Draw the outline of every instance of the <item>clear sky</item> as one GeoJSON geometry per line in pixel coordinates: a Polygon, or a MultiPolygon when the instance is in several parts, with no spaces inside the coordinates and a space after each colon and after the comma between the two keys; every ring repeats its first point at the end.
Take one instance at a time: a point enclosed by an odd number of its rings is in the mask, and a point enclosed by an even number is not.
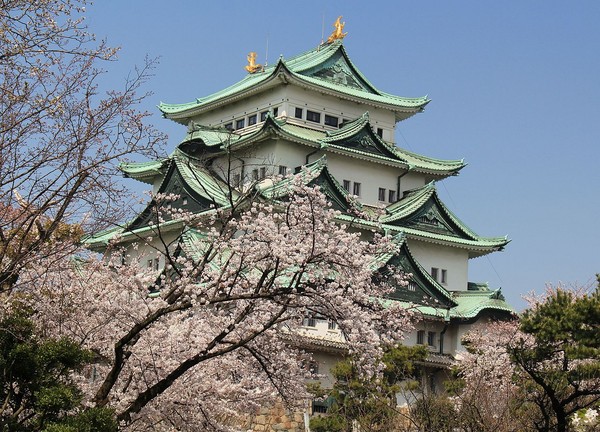
{"type": "Polygon", "coordinates": [[[376,87],[391,94],[412,97],[428,95],[432,100],[424,112],[397,124],[396,143],[403,148],[429,156],[447,159],[465,159],[469,165],[457,177],[449,178],[437,186],[446,205],[478,234],[485,236],[508,235],[511,241],[505,251],[470,261],[470,280],[488,282],[492,288],[501,287],[508,300],[519,309],[524,306],[520,296],[532,290],[542,291],[546,283],[591,284],[600,268],[600,10],[600,1],[509,0],[499,1],[376,1],[302,1],[242,0],[216,1],[99,0],[88,8],[88,25],[97,36],[122,49],[119,62],[109,65],[108,85],[118,89],[128,72],[143,62],[144,55],[161,58],[147,89],[153,92],[145,108],[153,112],[152,122],[170,136],[165,152],[169,153],[185,134],[185,128],[160,117],[156,105],[160,102],[185,103],[221,89],[243,78],[247,52],[257,51],[259,62],[273,64],[279,56],[289,57],[312,48],[331,32],[333,21],[342,14],[348,35],[343,42],[352,60],[376,87]]]}

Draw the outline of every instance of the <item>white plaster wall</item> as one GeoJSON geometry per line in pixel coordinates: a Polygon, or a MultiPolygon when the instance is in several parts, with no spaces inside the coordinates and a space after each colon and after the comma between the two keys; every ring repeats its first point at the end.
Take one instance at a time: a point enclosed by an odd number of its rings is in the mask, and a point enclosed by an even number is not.
{"type": "Polygon", "coordinates": [[[425,174],[413,172],[410,172],[401,178],[401,183],[400,187],[401,191],[400,198],[401,198],[403,193],[410,190],[422,187],[426,184],[426,178],[425,174]]]}
{"type": "Polygon", "coordinates": [[[420,241],[415,239],[409,239],[408,242],[409,249],[418,262],[429,272],[432,267],[440,269],[439,278],[441,277],[441,269],[447,269],[447,283],[442,285],[447,289],[451,291],[463,291],[467,290],[468,274],[468,252],[463,249],[420,241]]]}
{"type": "MultiPolygon", "coordinates": [[[[416,323],[414,328],[401,343],[407,346],[413,346],[417,345],[417,333],[420,329],[426,331],[424,342],[425,346],[427,346],[431,352],[438,353],[440,348],[439,344],[441,331],[443,331],[445,325],[443,321],[421,320],[416,323]],[[437,333],[436,334],[433,346],[428,346],[427,343],[427,332],[431,332],[429,331],[437,333]]],[[[449,345],[449,338],[447,334],[444,335],[444,353],[446,354],[450,352],[451,342],[449,345]]]]}
{"type": "MultiPolygon", "coordinates": [[[[159,258],[159,270],[164,268],[165,262],[165,254],[160,252],[165,250],[163,243],[156,233],[147,232],[138,241],[129,241],[122,244],[125,248],[125,264],[138,263],[141,268],[146,268],[148,260],[152,259],[159,258]]],[[[171,253],[175,251],[180,233],[179,229],[170,231],[161,232],[161,237],[168,246],[171,253]]]]}
{"type": "Polygon", "coordinates": [[[361,192],[359,201],[366,204],[375,205],[385,205],[389,202],[380,202],[378,199],[379,188],[386,188],[386,197],[388,189],[397,190],[397,181],[398,177],[403,171],[399,168],[383,165],[346,156],[333,153],[328,153],[328,164],[330,171],[339,183],[343,185],[343,180],[348,180],[352,183],[350,193],[353,193],[353,184],[357,182],[361,183],[361,192]]]}
{"type": "Polygon", "coordinates": [[[248,127],[247,117],[258,113],[258,123],[260,123],[260,112],[278,107],[278,116],[287,116],[291,122],[322,130],[334,130],[338,128],[324,125],[324,118],[325,114],[338,117],[339,122],[356,119],[368,111],[371,123],[375,131],[380,127],[383,131],[383,139],[389,142],[394,142],[395,116],[393,112],[370,106],[353,102],[305,89],[290,84],[274,87],[264,92],[252,95],[246,98],[192,118],[194,122],[207,126],[223,126],[232,121],[235,128],[235,121],[242,118],[246,120],[244,128],[250,130],[257,127],[248,127]],[[306,109],[321,113],[321,120],[320,124],[306,120],[306,109]],[[298,119],[294,117],[296,107],[303,108],[304,112],[304,119],[298,119]]]}
{"type": "Polygon", "coordinates": [[[324,125],[324,115],[326,114],[338,117],[340,122],[347,120],[353,120],[361,116],[368,111],[370,121],[375,131],[379,128],[383,129],[383,140],[394,143],[395,116],[393,112],[370,106],[353,102],[290,85],[287,87],[286,104],[286,109],[288,117],[296,123],[305,125],[311,127],[326,129],[336,129],[324,125]],[[313,111],[321,113],[321,123],[320,125],[310,121],[305,121],[307,109],[313,111]],[[294,119],[295,107],[304,109],[304,119],[294,119]]]}
{"type": "Polygon", "coordinates": [[[337,363],[343,360],[343,356],[341,354],[337,354],[317,351],[313,353],[313,357],[314,361],[318,364],[319,374],[323,376],[319,381],[322,387],[327,389],[331,389],[335,381],[331,373],[332,367],[337,363]]]}
{"type": "Polygon", "coordinates": [[[204,126],[223,126],[229,122],[233,122],[235,127],[235,120],[245,118],[247,123],[247,116],[254,114],[258,115],[258,123],[260,123],[260,112],[279,107],[279,115],[282,115],[283,104],[286,98],[285,87],[276,87],[262,93],[254,94],[248,98],[219,107],[211,111],[192,118],[193,121],[204,126]]]}
{"type": "MultiPolygon", "coordinates": [[[[280,139],[270,139],[259,143],[255,143],[251,148],[247,148],[236,153],[236,157],[231,159],[231,164],[232,174],[236,173],[241,175],[242,165],[244,172],[243,176],[245,182],[252,180],[252,170],[265,167],[267,176],[279,175],[279,166],[286,166],[288,174],[294,173],[295,168],[305,165],[307,155],[315,150],[315,148],[294,143],[280,139]]],[[[229,161],[225,155],[214,160],[212,167],[222,178],[226,177],[229,161]]]]}
{"type": "Polygon", "coordinates": [[[489,316],[486,316],[484,312],[484,314],[480,315],[476,321],[472,323],[466,323],[461,325],[457,330],[457,335],[456,337],[457,341],[456,352],[459,353],[466,350],[464,346],[460,342],[463,338],[465,334],[472,330],[489,325],[491,321],[489,316]]]}

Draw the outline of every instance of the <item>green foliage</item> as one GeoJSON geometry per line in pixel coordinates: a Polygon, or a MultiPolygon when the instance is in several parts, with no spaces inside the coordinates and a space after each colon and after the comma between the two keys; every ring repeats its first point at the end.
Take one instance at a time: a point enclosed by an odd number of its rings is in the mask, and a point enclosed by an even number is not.
{"type": "Polygon", "coordinates": [[[82,349],[76,344],[64,338],[56,340],[52,339],[43,340],[37,337],[34,326],[29,318],[30,311],[16,304],[14,310],[0,320],[0,397],[3,403],[0,419],[0,431],[74,431],[107,432],[117,430],[111,411],[104,409],[81,409],[81,393],[70,377],[72,372],[79,370],[91,360],[91,353],[82,349]]]}
{"type": "Polygon", "coordinates": [[[557,289],[552,291],[545,301],[526,311],[522,317],[520,327],[522,331],[533,338],[533,343],[523,339],[509,349],[512,361],[524,372],[529,382],[522,384],[529,386],[533,391],[528,392],[530,401],[539,408],[539,418],[535,420],[537,430],[550,430],[565,431],[568,427],[568,418],[576,412],[600,400],[600,292],[597,288],[593,293],[582,295],[569,290],[557,289]]]}
{"type": "Polygon", "coordinates": [[[311,432],[343,432],[351,430],[351,422],[339,415],[331,415],[327,416],[316,416],[311,418],[310,423],[310,428],[311,432]]]}
{"type": "Polygon", "coordinates": [[[347,431],[351,430],[353,421],[359,424],[362,430],[369,431],[389,431],[391,423],[397,420],[396,401],[396,394],[405,387],[413,388],[418,385],[415,380],[418,376],[417,362],[424,361],[427,355],[427,350],[424,346],[407,347],[399,345],[386,350],[382,359],[384,366],[383,376],[378,379],[366,379],[360,376],[350,360],[345,360],[338,363],[331,370],[335,383],[329,395],[335,400],[327,417],[312,417],[310,425],[312,431],[319,432],[326,432],[347,431]]]}

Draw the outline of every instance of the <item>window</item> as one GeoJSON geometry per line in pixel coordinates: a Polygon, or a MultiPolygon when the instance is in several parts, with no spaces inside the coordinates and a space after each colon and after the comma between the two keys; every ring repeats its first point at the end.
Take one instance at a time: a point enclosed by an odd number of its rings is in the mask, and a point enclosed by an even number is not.
{"type": "Polygon", "coordinates": [[[235,173],[233,177],[233,185],[235,186],[239,186],[241,183],[241,174],[239,173],[235,173]]]}
{"type": "Polygon", "coordinates": [[[423,330],[419,330],[417,333],[417,344],[423,345],[424,343],[424,339],[425,331],[423,330]]]}
{"type": "Polygon", "coordinates": [[[254,114],[248,117],[248,126],[253,125],[257,123],[257,116],[258,115],[254,114]]]}
{"type": "Polygon", "coordinates": [[[159,258],[156,258],[152,259],[148,259],[147,262],[147,268],[151,270],[158,270],[159,268],[159,262],[160,264],[159,258]]]}
{"type": "Polygon", "coordinates": [[[316,327],[316,319],[312,316],[304,318],[304,320],[303,325],[309,327],[316,327]]]}
{"type": "Polygon", "coordinates": [[[268,111],[264,111],[260,113],[260,119],[261,121],[265,121],[268,113],[268,111]]]}
{"type": "Polygon", "coordinates": [[[266,178],[266,167],[261,167],[260,170],[260,178],[261,180],[265,178],[266,178]]]}
{"type": "Polygon", "coordinates": [[[295,117],[301,119],[303,118],[303,109],[298,107],[296,107],[295,110],[295,117]]]}
{"type": "Polygon", "coordinates": [[[381,201],[385,201],[386,195],[386,189],[384,188],[379,188],[378,195],[378,200],[381,201]]]}
{"type": "Polygon", "coordinates": [[[446,269],[442,269],[441,272],[441,282],[442,284],[446,284],[447,282],[447,271],[446,269]]]}
{"type": "Polygon", "coordinates": [[[396,200],[396,191],[390,189],[389,192],[389,197],[388,201],[391,203],[395,202],[396,200]]]}
{"type": "Polygon", "coordinates": [[[409,291],[411,291],[415,292],[417,287],[417,284],[413,281],[409,281],[407,287],[409,291]]]}
{"type": "Polygon", "coordinates": [[[431,332],[428,332],[427,343],[428,345],[432,347],[435,346],[435,336],[436,334],[437,333],[429,331],[431,332]]]}
{"type": "Polygon", "coordinates": [[[315,112],[313,111],[307,110],[306,116],[306,120],[317,123],[320,123],[320,113],[315,112]]]}
{"type": "Polygon", "coordinates": [[[358,182],[354,182],[353,187],[353,194],[357,196],[360,196],[361,185],[362,184],[358,182]]]}
{"type": "Polygon", "coordinates": [[[276,117],[278,116],[278,107],[274,107],[276,108],[273,108],[273,116],[276,117]]]}
{"type": "Polygon", "coordinates": [[[324,120],[325,125],[336,127],[338,127],[338,118],[333,116],[327,115],[325,115],[324,120]]]}
{"type": "Polygon", "coordinates": [[[338,327],[337,326],[336,322],[332,320],[328,320],[328,329],[330,330],[334,330],[338,327]]]}
{"type": "Polygon", "coordinates": [[[233,123],[229,122],[231,123],[228,123],[224,125],[225,129],[226,129],[230,131],[234,130],[233,129],[233,123]]]}
{"type": "Polygon", "coordinates": [[[280,165],[279,168],[279,175],[283,176],[287,175],[287,167],[282,165],[280,165]]]}
{"type": "Polygon", "coordinates": [[[186,205],[188,204],[188,200],[187,197],[182,197],[182,205],[186,205]]]}
{"type": "Polygon", "coordinates": [[[434,280],[438,281],[438,277],[439,269],[437,268],[432,267],[431,270],[431,275],[434,280]]]}
{"type": "Polygon", "coordinates": [[[258,180],[259,176],[259,172],[258,169],[253,169],[252,172],[252,180],[254,181],[258,180]]]}
{"type": "Polygon", "coordinates": [[[245,127],[245,119],[240,119],[236,121],[236,129],[241,129],[245,127]]]}
{"type": "Polygon", "coordinates": [[[377,135],[381,138],[383,138],[383,129],[381,128],[377,128],[377,135]]]}
{"type": "Polygon", "coordinates": [[[348,192],[350,192],[350,188],[351,182],[348,180],[343,180],[343,185],[344,189],[348,192]]]}
{"type": "Polygon", "coordinates": [[[330,407],[329,406],[326,400],[315,399],[312,403],[312,413],[319,413],[323,414],[327,413],[330,407]]]}

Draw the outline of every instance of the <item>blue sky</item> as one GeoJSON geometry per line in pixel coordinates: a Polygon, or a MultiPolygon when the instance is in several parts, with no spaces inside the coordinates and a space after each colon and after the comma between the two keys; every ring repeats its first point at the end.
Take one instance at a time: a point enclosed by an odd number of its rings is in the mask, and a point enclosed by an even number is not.
{"type": "Polygon", "coordinates": [[[165,152],[170,152],[186,133],[184,127],[161,118],[155,106],[160,102],[183,103],[211,93],[242,79],[248,51],[257,51],[259,62],[273,64],[279,56],[289,57],[319,45],[324,29],[326,38],[339,14],[346,23],[344,44],[354,64],[381,90],[401,96],[429,96],[432,100],[425,112],[398,124],[396,140],[401,147],[433,157],[467,160],[468,165],[458,176],[446,180],[437,186],[448,207],[481,236],[508,235],[512,241],[504,251],[470,261],[470,281],[488,281],[493,288],[501,287],[508,300],[519,309],[524,306],[520,296],[532,290],[542,291],[546,283],[591,284],[600,268],[600,169],[600,1],[507,0],[500,2],[474,1],[270,1],[208,1],[102,0],[87,8],[88,24],[93,32],[113,46],[121,46],[120,61],[108,65],[107,86],[119,88],[127,74],[147,56],[161,58],[147,89],[154,93],[145,103],[155,125],[170,136],[165,152]]]}

